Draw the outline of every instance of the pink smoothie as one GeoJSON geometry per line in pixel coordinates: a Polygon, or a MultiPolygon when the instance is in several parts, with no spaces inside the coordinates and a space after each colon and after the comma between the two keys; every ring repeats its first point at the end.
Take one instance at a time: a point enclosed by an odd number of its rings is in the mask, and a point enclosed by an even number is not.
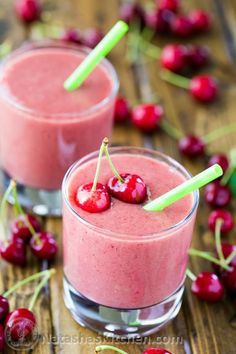
{"type": "MultiPolygon", "coordinates": [[[[196,197],[189,195],[161,212],[147,212],[139,205],[127,204],[113,198],[111,209],[102,213],[92,214],[84,211],[77,207],[75,201],[75,194],[77,189],[81,184],[93,181],[97,161],[93,159],[77,167],[69,177],[65,187],[68,200],[64,205],[64,231],[63,242],[65,275],[74,288],[87,298],[100,304],[117,308],[140,308],[157,304],[172,294],[180,287],[184,280],[187,261],[187,251],[190,245],[195,218],[195,212],[184,222],[178,228],[168,229],[184,220],[191,211],[196,197]]],[[[146,156],[140,155],[118,154],[112,155],[112,160],[120,173],[128,172],[140,175],[148,186],[149,198],[153,199],[183,182],[186,177],[165,162],[146,156]]],[[[105,184],[112,174],[104,157],[102,164],[102,170],[99,181],[105,184]]]]}
{"type": "Polygon", "coordinates": [[[111,65],[105,62],[96,68],[80,88],[72,92],[67,92],[63,87],[64,81],[81,62],[85,57],[85,53],[81,50],[70,47],[64,47],[48,46],[25,50],[20,50],[10,57],[3,65],[0,72],[0,107],[1,111],[0,120],[1,129],[0,140],[1,166],[5,171],[19,182],[31,187],[51,190],[60,188],[64,174],[71,164],[79,158],[98,148],[103,137],[111,135],[113,118],[114,100],[118,86],[115,73],[111,65]]]}

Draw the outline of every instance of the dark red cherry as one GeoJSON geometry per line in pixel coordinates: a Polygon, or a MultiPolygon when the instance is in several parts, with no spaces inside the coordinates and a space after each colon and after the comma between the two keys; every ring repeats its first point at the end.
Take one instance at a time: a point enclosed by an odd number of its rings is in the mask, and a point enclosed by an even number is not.
{"type": "Polygon", "coordinates": [[[156,0],[157,5],[159,9],[169,10],[173,12],[178,12],[179,8],[180,2],[179,0],[156,0]]]}
{"type": "Polygon", "coordinates": [[[171,21],[171,25],[170,23],[172,33],[177,36],[182,37],[189,37],[192,33],[193,27],[192,29],[192,24],[188,17],[183,15],[177,15],[179,16],[174,16],[171,21]]]}
{"type": "Polygon", "coordinates": [[[25,242],[29,242],[32,236],[32,234],[28,226],[29,222],[32,226],[35,232],[39,232],[41,229],[41,225],[37,218],[34,215],[30,214],[24,214],[26,215],[22,215],[18,216],[15,220],[14,219],[11,225],[11,231],[14,238],[19,238],[23,240],[25,242]]]}
{"type": "Polygon", "coordinates": [[[36,320],[35,316],[31,310],[24,308],[19,308],[9,313],[5,321],[5,332],[6,334],[8,339],[15,342],[22,340],[30,336],[33,332],[36,325],[36,320]]]}
{"type": "Polygon", "coordinates": [[[222,225],[221,226],[221,232],[224,234],[228,233],[233,230],[234,225],[234,221],[232,215],[229,211],[225,210],[215,210],[211,212],[208,218],[208,225],[209,229],[215,232],[216,223],[217,219],[222,219],[223,221],[222,225]]]}
{"type": "Polygon", "coordinates": [[[78,44],[81,44],[82,40],[80,32],[78,29],[66,29],[62,35],[61,39],[66,42],[78,44]]]}
{"type": "Polygon", "coordinates": [[[214,181],[206,186],[204,196],[206,201],[211,207],[215,208],[223,208],[227,206],[230,202],[232,197],[230,189],[226,186],[222,186],[219,182],[220,181],[214,181]]]}
{"type": "Polygon", "coordinates": [[[152,29],[157,33],[164,33],[168,32],[170,28],[170,24],[171,20],[174,15],[171,11],[163,9],[153,9],[155,10],[148,11],[145,16],[145,20],[146,26],[152,29]]]}
{"type": "Polygon", "coordinates": [[[3,259],[8,262],[12,264],[17,265],[23,267],[26,265],[27,261],[27,257],[26,246],[24,242],[19,239],[15,239],[10,241],[9,242],[0,244],[0,254],[3,259]]]}
{"type": "Polygon", "coordinates": [[[209,63],[210,59],[210,52],[208,47],[204,46],[189,45],[187,48],[187,56],[189,64],[194,68],[200,68],[209,63]]]}
{"type": "Polygon", "coordinates": [[[88,47],[92,49],[96,47],[98,43],[102,40],[104,36],[102,32],[99,30],[95,28],[90,28],[84,31],[82,38],[81,36],[81,42],[83,45],[88,47]]]}
{"type": "Polygon", "coordinates": [[[0,322],[4,321],[9,312],[9,307],[10,309],[8,299],[3,296],[0,295],[0,322]]]}
{"type": "Polygon", "coordinates": [[[215,302],[221,300],[224,294],[224,289],[222,284],[220,280],[216,274],[209,272],[203,272],[199,273],[195,281],[193,281],[191,288],[193,294],[201,300],[212,302],[215,302]]]}
{"type": "Polygon", "coordinates": [[[193,31],[197,33],[200,32],[205,32],[209,30],[211,26],[211,18],[209,14],[207,12],[200,9],[195,9],[197,10],[193,10],[189,15],[189,18],[193,28],[193,31]]]}
{"type": "Polygon", "coordinates": [[[38,0],[17,0],[16,3],[15,7],[17,15],[18,15],[19,19],[26,23],[30,23],[35,21],[39,19],[40,17],[41,12],[41,8],[40,4],[38,0]]]}
{"type": "Polygon", "coordinates": [[[138,204],[143,203],[147,196],[147,188],[142,178],[137,175],[125,173],[124,173],[119,176],[124,180],[121,183],[115,175],[108,180],[107,187],[111,195],[116,198],[124,202],[134,204],[138,204]]]}
{"type": "Polygon", "coordinates": [[[145,132],[150,132],[156,129],[163,115],[163,110],[162,106],[154,104],[141,104],[133,108],[131,115],[131,120],[134,125],[141,130],[145,132]]]}
{"type": "Polygon", "coordinates": [[[229,168],[229,161],[226,155],[222,154],[214,154],[216,155],[212,155],[208,162],[208,167],[209,167],[215,164],[219,164],[224,172],[229,168]]]}
{"type": "MultiPolygon", "coordinates": [[[[223,242],[222,244],[221,242],[222,251],[224,258],[227,259],[232,253],[232,252],[236,251],[236,245],[235,245],[228,243],[223,242]]],[[[220,266],[214,263],[212,263],[212,266],[214,270],[217,274],[221,274],[223,270],[220,266]]],[[[236,267],[236,256],[235,256],[230,263],[229,266],[236,267]]],[[[215,252],[215,255],[217,259],[218,257],[217,252],[215,252]]]]}
{"type": "Polygon", "coordinates": [[[126,121],[129,116],[130,112],[130,111],[127,99],[122,96],[118,96],[116,99],[115,106],[114,119],[116,123],[122,123],[126,121]]]}
{"type": "Polygon", "coordinates": [[[35,256],[41,260],[52,260],[55,256],[57,252],[58,248],[58,246],[53,234],[49,232],[39,232],[41,233],[37,233],[31,238],[30,243],[30,247],[32,252],[35,256]]]}
{"type": "Polygon", "coordinates": [[[214,101],[218,94],[219,89],[218,86],[217,81],[212,76],[206,75],[198,75],[193,78],[190,83],[190,92],[193,97],[198,100],[204,102],[210,102],[214,101]]]}
{"type": "Polygon", "coordinates": [[[4,349],[5,343],[5,337],[4,328],[2,324],[0,324],[0,352],[2,353],[4,349]]]}
{"type": "Polygon", "coordinates": [[[236,294],[236,268],[235,266],[230,269],[232,270],[224,271],[222,274],[222,279],[223,283],[225,286],[227,290],[230,295],[235,296],[236,294]]]}
{"type": "Polygon", "coordinates": [[[77,205],[82,209],[88,212],[92,213],[96,213],[101,212],[106,210],[110,207],[111,201],[111,200],[107,187],[100,183],[97,183],[96,190],[92,192],[91,190],[92,190],[93,183],[87,183],[89,184],[84,184],[79,187],[76,194],[75,199],[77,205]]]}
{"type": "Polygon", "coordinates": [[[179,144],[178,144],[180,152],[184,155],[190,157],[198,157],[204,155],[205,151],[205,147],[206,147],[204,142],[201,138],[194,135],[187,135],[179,140],[179,144]]]}
{"type": "Polygon", "coordinates": [[[171,71],[178,72],[183,71],[187,62],[186,60],[186,56],[187,52],[186,47],[183,45],[173,44],[169,44],[164,47],[161,53],[160,62],[162,67],[171,71]]]}
{"type": "Polygon", "coordinates": [[[170,354],[172,353],[163,348],[148,348],[144,350],[143,353],[144,354],[170,354]]]}
{"type": "Polygon", "coordinates": [[[145,13],[142,7],[142,6],[137,3],[125,3],[121,6],[120,11],[120,19],[129,24],[132,22],[137,21],[143,25],[144,25],[145,21],[145,13]]]}

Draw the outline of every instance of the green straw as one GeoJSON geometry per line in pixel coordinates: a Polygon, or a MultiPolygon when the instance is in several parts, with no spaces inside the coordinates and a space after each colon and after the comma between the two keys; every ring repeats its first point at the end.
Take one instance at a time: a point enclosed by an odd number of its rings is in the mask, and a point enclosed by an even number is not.
{"type": "Polygon", "coordinates": [[[112,49],[121,39],[125,35],[129,28],[127,24],[122,21],[118,21],[114,26],[101,41],[88,55],[86,58],[75,70],[64,83],[64,88],[69,91],[72,91],[78,88],[94,69],[98,64],[112,49]]]}
{"type": "Polygon", "coordinates": [[[180,185],[163,195],[159,197],[147,204],[143,208],[147,211],[160,211],[192,192],[202,187],[221,176],[222,176],[223,172],[222,168],[217,163],[192,178],[186,181],[180,185]]]}

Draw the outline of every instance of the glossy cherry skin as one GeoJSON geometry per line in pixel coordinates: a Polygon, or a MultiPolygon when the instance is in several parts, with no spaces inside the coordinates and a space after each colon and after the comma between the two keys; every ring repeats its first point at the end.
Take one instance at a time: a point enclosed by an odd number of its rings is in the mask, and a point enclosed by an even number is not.
{"type": "Polygon", "coordinates": [[[9,313],[5,321],[5,331],[9,337],[12,341],[16,341],[21,340],[31,335],[36,325],[36,320],[35,316],[32,311],[26,308],[19,308],[9,313]]]}
{"type": "Polygon", "coordinates": [[[215,164],[219,164],[224,172],[229,168],[229,161],[226,155],[222,154],[214,154],[216,155],[212,155],[208,162],[208,167],[209,167],[215,164]]]}
{"type": "Polygon", "coordinates": [[[192,293],[201,300],[212,302],[215,302],[221,300],[224,294],[224,289],[222,284],[220,280],[216,274],[209,272],[203,272],[199,273],[195,281],[193,281],[191,288],[192,293]]]}
{"type": "Polygon", "coordinates": [[[169,31],[170,27],[170,22],[172,18],[174,15],[171,11],[163,9],[155,9],[151,11],[150,11],[145,14],[145,20],[146,26],[152,29],[157,33],[166,33],[169,31]]]}
{"type": "Polygon", "coordinates": [[[90,28],[84,31],[82,38],[81,36],[81,42],[83,45],[88,47],[92,49],[96,47],[98,43],[102,40],[104,36],[102,32],[99,30],[95,28],[90,28]]]}
{"type": "Polygon", "coordinates": [[[97,213],[102,212],[110,208],[111,200],[107,187],[100,183],[97,183],[96,190],[93,192],[91,192],[93,184],[94,183],[87,183],[89,184],[84,184],[79,187],[76,194],[75,199],[76,205],[80,207],[82,209],[88,212],[93,213],[97,213]]]}
{"type": "Polygon", "coordinates": [[[153,104],[141,104],[133,108],[133,109],[131,113],[131,120],[134,125],[138,128],[144,132],[150,132],[156,129],[163,115],[163,110],[162,106],[153,104]]]}
{"type": "Polygon", "coordinates": [[[130,114],[130,111],[127,99],[122,96],[118,96],[116,99],[115,106],[114,119],[116,123],[122,123],[126,121],[130,114]]]}
{"type": "Polygon", "coordinates": [[[179,150],[183,155],[194,158],[197,157],[204,155],[205,151],[205,144],[203,140],[201,138],[194,135],[187,135],[179,140],[179,145],[178,143],[179,150]]]}
{"type": "Polygon", "coordinates": [[[25,243],[21,241],[23,240],[17,239],[12,240],[10,241],[6,244],[0,244],[0,254],[3,259],[8,262],[12,264],[17,265],[22,267],[26,266],[27,260],[27,252],[25,243]]]}
{"type": "Polygon", "coordinates": [[[63,34],[61,38],[63,41],[71,43],[80,44],[81,44],[82,40],[81,35],[79,31],[80,30],[74,29],[66,29],[63,34]]]}
{"type": "Polygon", "coordinates": [[[120,182],[115,176],[112,177],[108,180],[107,187],[111,195],[117,199],[118,199],[124,202],[132,204],[139,204],[143,203],[147,196],[147,188],[142,178],[137,175],[126,173],[122,173],[124,174],[120,174],[120,175],[124,182],[120,182]]]}
{"type": "Polygon", "coordinates": [[[5,339],[4,328],[2,324],[0,324],[0,353],[2,353],[4,349],[5,343],[5,339]]]}
{"type": "Polygon", "coordinates": [[[56,255],[58,248],[58,246],[53,234],[52,234],[48,232],[42,232],[35,234],[30,241],[30,247],[32,252],[35,256],[41,260],[52,260],[56,255]]]}
{"type": "Polygon", "coordinates": [[[121,6],[120,11],[120,19],[127,23],[128,24],[137,20],[138,21],[142,24],[140,25],[144,25],[145,21],[145,13],[142,7],[142,6],[137,3],[125,3],[121,6]]]}
{"type": "Polygon", "coordinates": [[[38,0],[17,0],[15,6],[16,12],[19,18],[20,19],[27,24],[35,21],[39,19],[40,18],[41,10],[40,4],[38,0]]]}
{"type": "Polygon", "coordinates": [[[208,218],[208,225],[209,229],[215,232],[216,223],[217,219],[221,219],[223,220],[223,224],[221,226],[221,232],[224,234],[228,233],[233,230],[234,225],[234,221],[232,215],[229,211],[225,210],[215,210],[211,212],[208,218]]]}
{"type": "Polygon", "coordinates": [[[197,10],[193,10],[189,15],[189,18],[192,24],[193,30],[195,32],[205,32],[209,30],[211,26],[211,19],[210,15],[206,12],[200,9],[195,9],[197,10]]]}
{"type": "Polygon", "coordinates": [[[169,44],[163,48],[162,53],[161,51],[160,63],[162,67],[171,71],[175,72],[179,72],[183,71],[187,63],[187,56],[186,58],[187,51],[185,46],[181,45],[173,44],[169,44]]]}
{"type": "Polygon", "coordinates": [[[148,348],[144,350],[143,353],[144,354],[170,354],[172,353],[163,348],[148,348]]]}
{"type": "Polygon", "coordinates": [[[203,102],[211,102],[215,100],[218,94],[219,89],[218,86],[217,81],[212,76],[206,75],[198,75],[200,76],[196,76],[191,80],[190,85],[190,92],[192,96],[193,97],[197,100],[203,102]]]}
{"type": "Polygon", "coordinates": [[[236,266],[233,266],[231,270],[227,271],[224,271],[222,274],[222,279],[223,283],[225,286],[227,290],[230,295],[235,296],[236,294],[236,266]]]}
{"type": "Polygon", "coordinates": [[[206,186],[205,189],[204,196],[206,201],[211,207],[216,208],[223,208],[227,206],[230,202],[232,197],[230,189],[226,186],[224,186],[220,185],[219,181],[214,181],[206,186]]]}
{"type": "Polygon", "coordinates": [[[201,46],[191,45],[187,47],[187,56],[189,65],[195,69],[196,68],[197,69],[202,67],[209,63],[210,59],[210,52],[207,46],[201,46]]]}
{"type": "Polygon", "coordinates": [[[28,223],[30,223],[35,231],[38,232],[41,230],[41,225],[37,218],[34,215],[30,214],[24,214],[26,215],[21,215],[19,216],[12,222],[11,227],[11,231],[14,238],[18,238],[22,240],[27,243],[31,239],[32,235],[32,234],[28,226],[28,223]],[[27,223],[27,218],[28,220],[28,221],[27,223]]]}
{"type": "Polygon", "coordinates": [[[0,322],[4,321],[9,312],[9,308],[10,310],[8,299],[0,295],[0,322]]]}
{"type": "Polygon", "coordinates": [[[179,8],[180,2],[179,0],[157,0],[156,2],[159,9],[169,10],[173,12],[178,12],[179,8]]]}
{"type": "Polygon", "coordinates": [[[188,18],[188,17],[183,15],[179,15],[172,18],[170,26],[171,26],[171,30],[174,35],[181,37],[189,37],[192,33],[192,24],[188,18]]]}
{"type": "MultiPolygon", "coordinates": [[[[222,249],[222,253],[223,253],[225,259],[231,255],[236,249],[236,245],[235,245],[228,243],[223,242],[221,245],[222,249]]],[[[214,263],[212,263],[212,266],[214,270],[217,274],[221,274],[223,272],[223,268],[222,268],[218,265],[214,263]]],[[[235,256],[230,263],[229,266],[236,267],[236,256],[235,256]]],[[[217,259],[218,257],[217,252],[215,252],[215,255],[217,259]]]]}

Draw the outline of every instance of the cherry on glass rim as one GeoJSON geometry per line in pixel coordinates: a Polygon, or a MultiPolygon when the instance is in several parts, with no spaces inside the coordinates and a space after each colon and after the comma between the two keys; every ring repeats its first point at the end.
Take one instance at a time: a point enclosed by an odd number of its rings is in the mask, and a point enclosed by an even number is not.
{"type": "Polygon", "coordinates": [[[95,191],[92,191],[93,183],[86,183],[88,184],[84,184],[79,187],[76,193],[75,199],[76,205],[77,205],[82,209],[88,212],[93,213],[101,212],[106,210],[110,207],[111,201],[110,194],[109,194],[106,186],[100,183],[97,183],[95,191]]]}

